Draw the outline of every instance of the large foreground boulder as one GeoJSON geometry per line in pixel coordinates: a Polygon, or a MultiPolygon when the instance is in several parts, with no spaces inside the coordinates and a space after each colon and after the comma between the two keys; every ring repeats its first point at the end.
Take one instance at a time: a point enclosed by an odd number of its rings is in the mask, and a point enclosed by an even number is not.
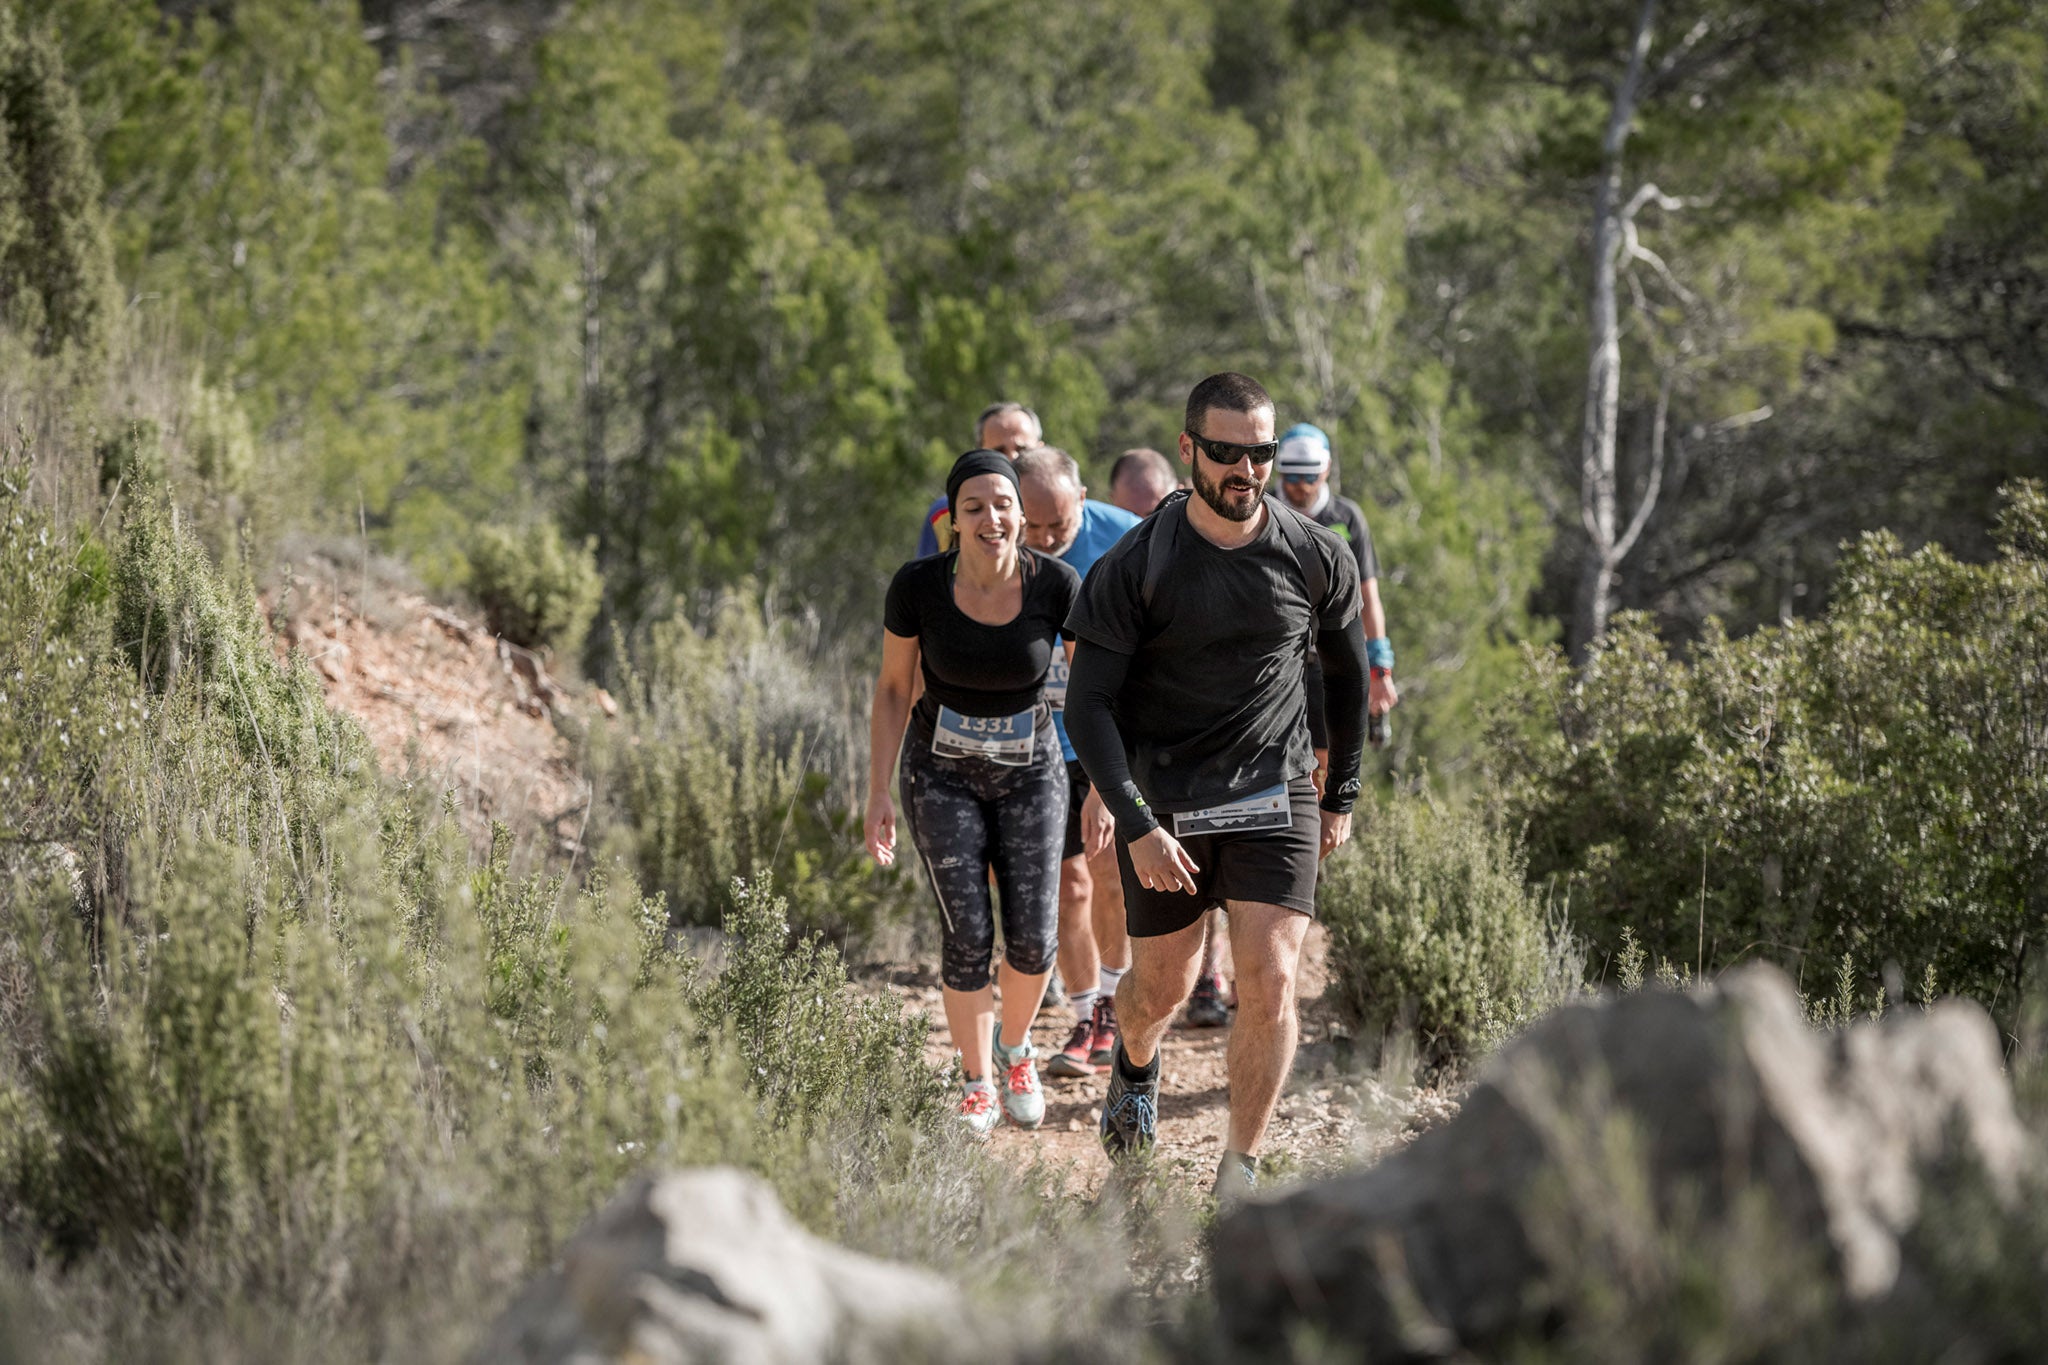
{"type": "Polygon", "coordinates": [[[1435,1358],[1557,1325],[1573,1309],[1568,1287],[1585,1275],[1569,1226],[1656,1227],[1690,1229],[1704,1243],[1736,1217],[1769,1219],[1772,1252],[1816,1268],[1843,1302],[1870,1301],[1888,1293],[1901,1276],[1900,1235],[1913,1225],[1930,1182],[1972,1166],[2006,1199],[2014,1197],[2027,1152],[1991,1021],[1977,1006],[1954,1002],[1825,1035],[1808,1026],[1793,985],[1779,972],[1759,966],[1692,993],[1653,990],[1558,1010],[1491,1061],[1457,1117],[1376,1166],[1243,1207],[1220,1227],[1213,1270],[1225,1328],[1241,1345],[1274,1347],[1303,1326],[1321,1331],[1374,1362],[1435,1358]]]}
{"type": "Polygon", "coordinates": [[[928,1272],[861,1256],[814,1237],[792,1221],[764,1182],[727,1167],[637,1178],[570,1241],[560,1267],[529,1286],[501,1316],[477,1354],[477,1361],[566,1364],[620,1360],[644,1362],[760,1362],[765,1365],[894,1358],[893,1345],[961,1322],[964,1310],[954,1287],[928,1272]]]}

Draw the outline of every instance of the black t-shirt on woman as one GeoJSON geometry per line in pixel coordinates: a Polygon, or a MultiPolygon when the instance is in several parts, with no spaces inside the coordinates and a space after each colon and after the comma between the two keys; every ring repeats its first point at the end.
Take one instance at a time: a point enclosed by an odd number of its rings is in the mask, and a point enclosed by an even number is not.
{"type": "Polygon", "coordinates": [[[1002,716],[1032,709],[1041,701],[1045,677],[1068,615],[1080,594],[1080,576],[1064,563],[1025,548],[1020,553],[1023,581],[1022,607],[1016,617],[998,626],[971,619],[953,600],[957,550],[912,561],[897,571],[885,600],[885,628],[889,633],[919,641],[925,690],[913,716],[920,732],[928,741],[940,703],[968,716],[1002,716]]]}

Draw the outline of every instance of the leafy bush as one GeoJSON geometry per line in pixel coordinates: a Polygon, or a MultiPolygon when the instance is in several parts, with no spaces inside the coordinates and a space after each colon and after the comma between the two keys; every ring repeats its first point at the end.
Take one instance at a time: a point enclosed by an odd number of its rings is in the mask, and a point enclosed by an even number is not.
{"type": "Polygon", "coordinates": [[[572,660],[578,653],[601,600],[602,584],[591,545],[571,546],[554,523],[544,521],[521,530],[497,525],[479,528],[466,548],[470,567],[469,587],[493,631],[521,647],[550,650],[572,660]]]}
{"type": "Polygon", "coordinates": [[[666,907],[618,875],[513,878],[507,835],[475,866],[457,829],[421,794],[381,786],[359,735],[269,651],[253,608],[158,500],[135,502],[111,567],[59,537],[14,482],[0,481],[1,604],[0,662],[20,665],[16,706],[0,713],[0,777],[68,798],[9,803],[52,856],[0,865],[0,1236],[102,1275],[195,1303],[273,1305],[284,1320],[352,1321],[357,1340],[416,1283],[468,1284],[493,1297],[549,1251],[632,1171],[658,1163],[732,1162],[762,1172],[813,1227],[833,1232],[843,1200],[937,1160],[938,1074],[922,1060],[923,1024],[852,995],[836,957],[813,942],[789,953],[784,903],[760,886],[738,898],[731,967],[711,977],[669,936],[666,907]],[[114,866],[81,904],[69,875],[80,861],[114,866]]]}
{"type": "Polygon", "coordinates": [[[89,818],[89,788],[114,732],[128,731],[135,717],[118,706],[116,682],[103,658],[109,646],[109,616],[105,601],[106,555],[96,541],[69,547],[47,516],[28,499],[29,469],[25,462],[12,459],[0,466],[0,858],[11,848],[68,838],[89,818]]]}
{"type": "Polygon", "coordinates": [[[706,1024],[740,1045],[758,1089],[777,1125],[813,1132],[820,1118],[835,1113],[861,1131],[880,1131],[907,1120],[922,1120],[935,1112],[944,1084],[936,1069],[916,1064],[927,1030],[924,1020],[907,1017],[886,1001],[852,999],[843,960],[816,936],[791,944],[786,902],[775,894],[771,876],[734,886],[734,907],[724,922],[728,952],[724,971],[693,1000],[706,1024]],[[870,1079],[884,1074],[898,1078],[891,1086],[873,1086],[870,1079]]]}
{"type": "Polygon", "coordinates": [[[1423,1047],[1423,1060],[1440,1067],[1485,1051],[1582,987],[1583,955],[1525,882],[1522,856],[1509,835],[1474,806],[1444,807],[1424,797],[1399,797],[1362,811],[1357,836],[1325,864],[1317,909],[1329,932],[1330,963],[1342,1001],[1375,1032],[1411,1026],[1423,1047]]]}
{"type": "Polygon", "coordinates": [[[1624,619],[1578,674],[1556,653],[1534,655],[1530,685],[1499,727],[1491,765],[1527,838],[1531,875],[1570,884],[1580,926],[1604,955],[1631,927],[1651,957],[1715,968],[1751,954],[1783,960],[1811,994],[1826,990],[1844,953],[1857,963],[1974,996],[2008,1018],[2039,969],[2039,931],[2048,892],[2048,738],[2041,699],[2048,696],[2048,499],[2037,484],[2008,488],[1995,562],[1964,565],[1933,546],[1909,555],[1886,533],[1867,534],[1845,557],[1827,616],[1735,640],[1710,630],[1686,664],[1669,658],[1642,618],[1624,619]]]}
{"type": "Polygon", "coordinates": [[[792,622],[772,620],[743,598],[726,599],[709,631],[679,619],[655,627],[625,683],[618,734],[593,734],[592,779],[606,800],[598,847],[629,862],[643,883],[664,893],[679,923],[715,926],[729,909],[732,882],[768,873],[791,902],[795,922],[839,941],[863,935],[907,902],[916,885],[902,872],[874,868],[863,853],[854,792],[864,789],[864,739],[851,698],[828,682],[837,670],[820,666],[815,648],[792,622]]]}

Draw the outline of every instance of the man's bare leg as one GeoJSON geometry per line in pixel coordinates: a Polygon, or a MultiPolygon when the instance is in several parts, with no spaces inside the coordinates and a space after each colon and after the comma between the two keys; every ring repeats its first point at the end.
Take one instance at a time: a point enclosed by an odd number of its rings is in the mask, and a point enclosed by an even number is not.
{"type": "Polygon", "coordinates": [[[1171,1020],[1192,990],[1201,958],[1203,920],[1199,917],[1193,924],[1171,934],[1130,939],[1132,964],[1119,985],[1116,1008],[1124,1055],[1135,1068],[1149,1068],[1171,1020]]]}
{"type": "Polygon", "coordinates": [[[1264,903],[1231,901],[1228,918],[1236,976],[1238,1006],[1227,1054],[1229,1088],[1228,1149],[1252,1157],[1258,1152],[1293,1061],[1298,1038],[1296,1001],[1299,961],[1310,917],[1295,911],[1264,903]]]}
{"type": "Polygon", "coordinates": [[[1223,907],[1217,905],[1204,915],[1205,933],[1204,949],[1200,971],[1204,977],[1222,972],[1226,949],[1225,940],[1228,929],[1223,907]]]}
{"type": "Polygon", "coordinates": [[[1068,997],[1093,993],[1097,987],[1100,965],[1094,923],[1095,880],[1085,854],[1063,860],[1060,868],[1057,961],[1068,997]]]}
{"type": "Polygon", "coordinates": [[[1093,879],[1092,922],[1094,942],[1100,966],[1116,972],[1127,970],[1131,964],[1130,940],[1128,936],[1123,889],[1114,843],[1088,862],[1093,879]]]}

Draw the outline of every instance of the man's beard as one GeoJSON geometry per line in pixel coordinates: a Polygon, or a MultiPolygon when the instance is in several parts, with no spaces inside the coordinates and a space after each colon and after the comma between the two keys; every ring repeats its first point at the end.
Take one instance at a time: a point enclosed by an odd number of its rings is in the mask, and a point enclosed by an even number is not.
{"type": "Polygon", "coordinates": [[[1216,480],[1205,477],[1205,459],[1198,459],[1192,472],[1195,491],[1214,512],[1228,520],[1242,522],[1251,520],[1258,513],[1265,482],[1258,479],[1244,480],[1238,484],[1235,496],[1244,498],[1241,507],[1231,501],[1232,491],[1228,485],[1240,479],[1235,473],[1216,480]]]}

